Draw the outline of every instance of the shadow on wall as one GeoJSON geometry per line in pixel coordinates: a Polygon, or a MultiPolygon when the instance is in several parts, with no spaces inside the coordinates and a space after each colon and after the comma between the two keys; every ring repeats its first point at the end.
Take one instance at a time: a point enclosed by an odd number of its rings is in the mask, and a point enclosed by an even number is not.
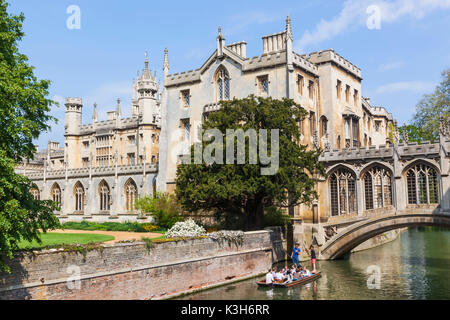
{"type": "Polygon", "coordinates": [[[438,206],[433,210],[433,214],[450,214],[450,189],[446,189],[448,190],[445,190],[441,199],[439,206],[438,206]]]}
{"type": "MultiPolygon", "coordinates": [[[[14,293],[12,297],[9,289],[12,287],[18,287],[17,283],[26,283],[29,277],[29,274],[20,261],[27,260],[28,265],[34,262],[36,258],[35,254],[30,254],[27,252],[16,252],[13,259],[6,259],[6,264],[11,268],[11,273],[4,272],[0,272],[0,300],[29,300],[32,298],[31,295],[26,287],[20,288],[14,291],[14,293]]],[[[43,277],[40,281],[44,283],[43,277]]]]}

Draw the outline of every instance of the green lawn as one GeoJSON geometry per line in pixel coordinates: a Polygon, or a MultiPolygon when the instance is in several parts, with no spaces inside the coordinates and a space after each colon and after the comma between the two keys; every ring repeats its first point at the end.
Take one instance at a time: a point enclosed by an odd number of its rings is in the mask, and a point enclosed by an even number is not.
{"type": "Polygon", "coordinates": [[[113,240],[116,239],[112,236],[103,235],[95,234],[72,234],[50,233],[41,234],[42,244],[38,244],[36,241],[30,242],[26,241],[22,241],[19,245],[20,249],[37,249],[52,246],[66,244],[66,245],[75,244],[80,244],[99,243],[113,240]]]}

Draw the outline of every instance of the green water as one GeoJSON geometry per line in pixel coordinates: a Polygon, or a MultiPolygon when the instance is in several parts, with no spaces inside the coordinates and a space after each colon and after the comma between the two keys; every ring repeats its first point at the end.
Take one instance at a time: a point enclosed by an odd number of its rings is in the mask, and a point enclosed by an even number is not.
{"type": "MultiPolygon", "coordinates": [[[[317,266],[322,272],[322,277],[314,282],[306,285],[292,288],[258,288],[254,279],[202,292],[184,297],[183,299],[202,300],[254,300],[277,299],[288,300],[317,300],[374,299],[450,299],[450,230],[445,230],[426,228],[415,228],[401,233],[400,237],[392,242],[376,248],[352,254],[346,260],[330,261],[318,261],[317,266]],[[367,271],[369,266],[378,266],[380,271],[379,286],[367,271]],[[370,285],[373,289],[368,288],[368,280],[370,285]]],[[[306,266],[310,266],[309,261],[306,266]]]]}

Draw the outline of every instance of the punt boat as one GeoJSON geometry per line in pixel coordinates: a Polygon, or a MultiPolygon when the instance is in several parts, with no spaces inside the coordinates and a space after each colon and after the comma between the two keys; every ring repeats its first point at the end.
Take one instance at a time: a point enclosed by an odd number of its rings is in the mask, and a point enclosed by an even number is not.
{"type": "Polygon", "coordinates": [[[266,280],[264,279],[260,281],[257,282],[257,285],[263,287],[271,287],[269,286],[278,287],[284,287],[286,288],[305,284],[310,282],[321,277],[321,273],[322,272],[318,271],[317,272],[311,275],[311,276],[287,283],[278,282],[276,281],[271,284],[266,284],[266,280]]]}

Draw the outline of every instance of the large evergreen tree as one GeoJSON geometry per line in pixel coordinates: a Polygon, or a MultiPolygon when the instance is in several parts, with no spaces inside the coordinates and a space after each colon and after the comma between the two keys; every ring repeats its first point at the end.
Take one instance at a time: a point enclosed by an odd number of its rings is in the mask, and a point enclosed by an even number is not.
{"type": "Polygon", "coordinates": [[[7,12],[8,3],[4,0],[0,0],[0,145],[0,271],[9,269],[5,264],[7,257],[12,258],[14,251],[18,249],[18,244],[21,239],[30,240],[39,240],[39,229],[47,230],[58,225],[58,221],[52,212],[57,207],[50,201],[39,201],[34,199],[29,191],[34,185],[25,177],[15,174],[14,169],[17,163],[25,159],[31,159],[35,150],[33,139],[37,138],[40,132],[49,129],[47,122],[53,119],[49,114],[53,101],[47,99],[50,82],[46,80],[39,80],[34,76],[33,68],[28,63],[28,58],[19,52],[18,43],[24,35],[22,31],[23,14],[18,16],[12,15],[7,12]]]}
{"type": "MultiPolygon", "coordinates": [[[[223,164],[182,164],[177,167],[176,193],[184,208],[188,211],[201,211],[214,212],[219,219],[243,221],[243,229],[252,230],[261,228],[265,209],[271,207],[287,208],[302,203],[311,203],[318,196],[315,189],[317,175],[325,175],[324,170],[318,159],[320,154],[320,150],[307,150],[306,146],[300,144],[300,137],[299,122],[306,117],[307,112],[292,100],[288,99],[278,100],[251,96],[244,99],[221,102],[221,110],[210,114],[203,126],[203,130],[216,129],[223,133],[224,147],[231,136],[226,134],[227,129],[241,130],[279,129],[279,169],[274,175],[261,175],[261,168],[266,167],[260,163],[256,164],[249,164],[249,139],[246,139],[246,164],[226,164],[225,158],[226,152],[223,152],[223,164]]],[[[268,138],[268,152],[272,152],[272,146],[268,138]]],[[[193,162],[195,145],[190,151],[193,162]]],[[[203,141],[203,150],[210,143],[203,141]]],[[[235,137],[232,143],[236,145],[235,137]]]]}

